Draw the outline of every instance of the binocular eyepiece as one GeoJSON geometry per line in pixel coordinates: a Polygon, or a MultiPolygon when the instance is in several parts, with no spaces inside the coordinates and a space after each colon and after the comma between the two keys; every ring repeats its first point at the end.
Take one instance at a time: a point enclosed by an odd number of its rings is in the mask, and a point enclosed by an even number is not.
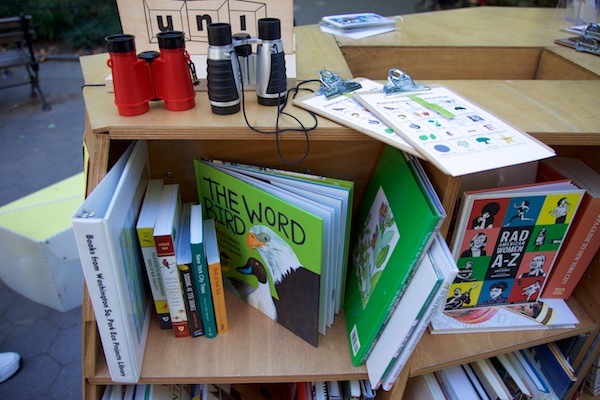
{"type": "Polygon", "coordinates": [[[233,43],[230,24],[224,23],[214,23],[208,25],[208,36],[209,44],[207,58],[207,82],[209,102],[213,113],[223,115],[237,113],[240,109],[240,92],[241,88],[240,81],[239,65],[237,57],[233,47],[233,43]]]}
{"type": "Polygon", "coordinates": [[[258,20],[258,39],[252,39],[247,33],[239,33],[232,36],[231,27],[229,23],[214,23],[208,25],[208,36],[209,42],[207,68],[208,92],[212,111],[217,114],[230,114],[240,111],[240,94],[243,86],[255,85],[259,104],[272,106],[282,103],[286,95],[286,77],[285,56],[281,39],[281,33],[280,20],[275,18],[263,18],[258,20]],[[257,44],[256,54],[253,54],[252,46],[253,42],[257,44]]]}
{"type": "Polygon", "coordinates": [[[145,51],[136,56],[135,37],[129,34],[117,34],[106,37],[110,57],[107,63],[112,72],[115,100],[119,113],[128,116],[138,115],[149,111],[149,101],[156,100],[163,100],[167,109],[177,111],[189,109],[195,107],[195,97],[194,84],[190,75],[191,63],[189,55],[185,50],[185,41],[183,32],[177,31],[166,31],[157,34],[160,52],[154,51],[145,51]]]}
{"type": "Polygon", "coordinates": [[[286,93],[286,75],[285,56],[283,46],[281,39],[281,31],[280,20],[275,18],[263,18],[258,20],[258,36],[261,43],[257,46],[256,77],[256,91],[259,104],[266,105],[275,105],[279,104],[284,100],[286,93]]]}

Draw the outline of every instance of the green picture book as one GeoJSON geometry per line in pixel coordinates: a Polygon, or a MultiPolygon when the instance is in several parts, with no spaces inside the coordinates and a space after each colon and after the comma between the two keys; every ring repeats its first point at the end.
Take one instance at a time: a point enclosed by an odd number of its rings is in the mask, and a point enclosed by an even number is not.
{"type": "Polygon", "coordinates": [[[227,286],[247,302],[315,347],[318,343],[319,307],[322,275],[327,271],[329,254],[328,246],[331,233],[325,230],[326,220],[331,218],[327,210],[318,207],[307,199],[254,178],[221,168],[216,164],[200,160],[194,161],[199,201],[203,206],[203,217],[215,220],[223,274],[228,281],[227,286]]]}
{"type": "Polygon", "coordinates": [[[277,169],[258,167],[245,164],[214,161],[220,167],[254,177],[271,185],[302,197],[306,203],[310,202],[320,208],[326,208],[332,212],[330,230],[326,225],[326,231],[330,231],[331,235],[329,250],[331,260],[325,274],[321,276],[321,295],[320,306],[319,331],[324,334],[327,328],[333,324],[335,315],[339,314],[344,297],[348,259],[349,238],[352,218],[354,187],[354,182],[341,179],[277,169]]]}
{"type": "Polygon", "coordinates": [[[371,178],[355,219],[354,233],[344,306],[352,360],[355,366],[363,363],[395,307],[407,288],[417,266],[427,250],[446,215],[429,181],[422,172],[418,160],[386,144],[371,178]]]}

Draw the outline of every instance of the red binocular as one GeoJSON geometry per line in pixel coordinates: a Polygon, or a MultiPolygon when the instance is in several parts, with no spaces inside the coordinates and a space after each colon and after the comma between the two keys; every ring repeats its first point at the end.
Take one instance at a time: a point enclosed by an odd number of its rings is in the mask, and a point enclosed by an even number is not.
{"type": "Polygon", "coordinates": [[[165,31],[157,34],[160,52],[154,51],[145,51],[136,56],[134,35],[126,34],[116,34],[106,37],[110,57],[106,64],[111,68],[114,89],[115,101],[119,114],[126,116],[132,116],[142,114],[149,110],[149,101],[163,99],[166,109],[176,111],[186,110],[195,107],[195,90],[190,71],[194,71],[189,55],[185,50],[184,32],[174,31],[165,31]]]}

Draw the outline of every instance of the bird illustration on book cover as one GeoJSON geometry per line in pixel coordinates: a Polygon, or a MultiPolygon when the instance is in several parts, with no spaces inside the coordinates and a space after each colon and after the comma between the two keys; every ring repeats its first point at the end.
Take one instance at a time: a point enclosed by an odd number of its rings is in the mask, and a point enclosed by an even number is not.
{"type": "Polygon", "coordinates": [[[198,160],[195,165],[196,169],[199,197],[207,218],[214,218],[226,287],[258,310],[316,347],[318,343],[318,331],[320,276],[323,267],[322,252],[322,219],[311,214],[253,186],[198,160]]]}

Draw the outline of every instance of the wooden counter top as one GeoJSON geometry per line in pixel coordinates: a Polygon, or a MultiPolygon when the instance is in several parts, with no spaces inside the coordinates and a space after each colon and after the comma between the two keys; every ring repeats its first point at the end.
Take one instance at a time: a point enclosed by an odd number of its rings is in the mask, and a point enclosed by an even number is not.
{"type": "Polygon", "coordinates": [[[559,30],[572,25],[564,17],[566,11],[552,8],[498,7],[483,6],[403,15],[404,22],[400,30],[359,40],[336,36],[339,47],[366,46],[387,46],[396,47],[400,46],[419,47],[543,47],[554,46],[554,39],[574,36],[559,30]]]}

